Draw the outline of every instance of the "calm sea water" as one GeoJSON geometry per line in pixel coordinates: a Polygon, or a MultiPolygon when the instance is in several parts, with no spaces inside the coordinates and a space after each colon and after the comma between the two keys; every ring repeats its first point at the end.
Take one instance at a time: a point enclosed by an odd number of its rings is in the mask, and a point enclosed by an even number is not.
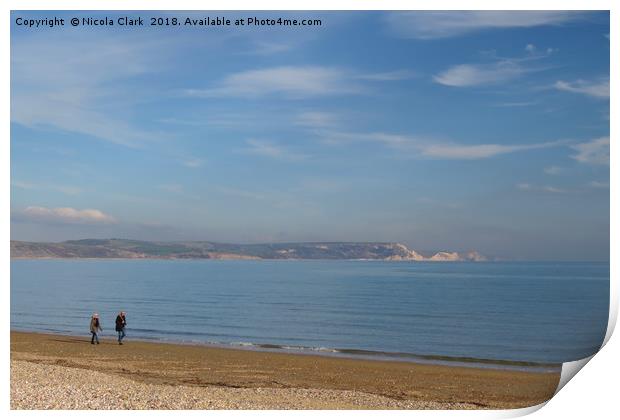
{"type": "Polygon", "coordinates": [[[101,316],[105,336],[114,336],[114,319],[119,309],[128,312],[127,340],[143,339],[253,346],[311,351],[356,353],[403,357],[430,356],[552,363],[581,359],[597,351],[605,335],[609,308],[609,263],[429,263],[353,261],[204,261],[126,260],[13,260],[11,264],[11,329],[87,336],[90,316],[96,310],[101,316]]]}

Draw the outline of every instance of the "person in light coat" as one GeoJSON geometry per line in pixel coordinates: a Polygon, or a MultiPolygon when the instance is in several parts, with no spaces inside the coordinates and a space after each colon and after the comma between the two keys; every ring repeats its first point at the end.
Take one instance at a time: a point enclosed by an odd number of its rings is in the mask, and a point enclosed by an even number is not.
{"type": "Polygon", "coordinates": [[[91,340],[91,344],[99,344],[98,333],[99,331],[103,331],[103,330],[100,323],[99,317],[100,316],[96,313],[95,312],[91,318],[90,325],[90,331],[92,335],[91,340]]]}

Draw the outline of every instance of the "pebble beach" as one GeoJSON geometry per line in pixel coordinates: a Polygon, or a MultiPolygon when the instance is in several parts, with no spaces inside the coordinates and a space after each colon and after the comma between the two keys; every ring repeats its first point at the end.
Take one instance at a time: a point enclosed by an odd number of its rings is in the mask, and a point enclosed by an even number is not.
{"type": "Polygon", "coordinates": [[[102,409],[106,410],[123,409],[265,409],[439,409],[443,408],[466,409],[476,408],[475,404],[453,403],[447,406],[434,402],[397,400],[362,392],[312,389],[244,388],[180,386],[147,384],[108,374],[98,374],[82,369],[45,365],[27,362],[12,362],[11,367],[11,409],[102,409]]]}
{"type": "Polygon", "coordinates": [[[102,341],[101,345],[90,345],[88,338],[11,332],[11,409],[85,409],[89,410],[160,409],[440,409],[520,408],[538,404],[551,398],[559,380],[559,373],[547,373],[471,368],[293,354],[275,353],[201,346],[128,341],[125,346],[119,346],[111,340],[102,341]]]}

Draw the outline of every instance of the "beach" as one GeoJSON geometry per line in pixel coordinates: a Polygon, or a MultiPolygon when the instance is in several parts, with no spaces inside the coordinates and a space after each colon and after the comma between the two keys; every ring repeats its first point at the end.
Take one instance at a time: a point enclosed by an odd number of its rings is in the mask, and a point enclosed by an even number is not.
{"type": "Polygon", "coordinates": [[[129,340],[121,347],[113,339],[102,339],[100,345],[91,345],[89,336],[78,337],[35,333],[11,332],[11,409],[494,409],[527,407],[541,403],[552,397],[561,375],[556,373],[451,366],[262,351],[207,346],[134,341],[129,340]]]}

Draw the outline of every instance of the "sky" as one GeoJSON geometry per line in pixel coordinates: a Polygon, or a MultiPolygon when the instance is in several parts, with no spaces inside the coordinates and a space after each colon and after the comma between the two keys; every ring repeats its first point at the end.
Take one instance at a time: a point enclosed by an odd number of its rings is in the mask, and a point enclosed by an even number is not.
{"type": "Polygon", "coordinates": [[[528,260],[609,260],[609,14],[605,12],[208,12],[11,12],[11,239],[33,241],[60,241],[83,238],[125,238],[149,240],[201,240],[242,243],[316,241],[398,241],[416,250],[478,251],[492,257],[528,260]],[[26,27],[15,24],[16,18],[109,16],[114,20],[124,15],[150,17],[200,19],[208,16],[321,19],[321,26],[205,27],[26,27]]]}

